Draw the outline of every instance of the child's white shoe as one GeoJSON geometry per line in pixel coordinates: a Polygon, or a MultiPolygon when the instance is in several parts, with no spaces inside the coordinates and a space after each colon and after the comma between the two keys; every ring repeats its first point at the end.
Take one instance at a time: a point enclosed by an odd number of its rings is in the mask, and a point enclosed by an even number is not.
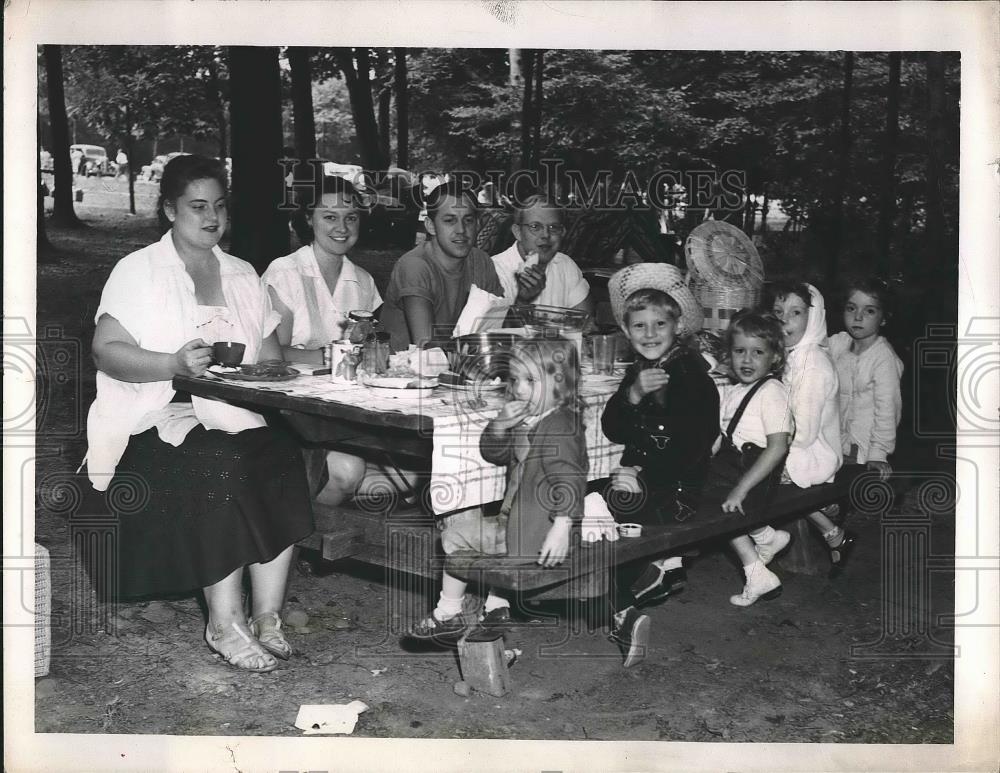
{"type": "Polygon", "coordinates": [[[730,603],[734,605],[744,607],[752,605],[759,599],[770,600],[780,595],[782,588],[781,581],[774,573],[767,569],[760,560],[750,565],[743,567],[747,580],[742,593],[730,597],[730,603]]]}
{"type": "Polygon", "coordinates": [[[791,535],[787,531],[781,530],[773,530],[773,534],[771,538],[768,542],[758,543],[755,540],[755,549],[762,563],[768,565],[775,556],[787,547],[791,539],[791,535]]]}

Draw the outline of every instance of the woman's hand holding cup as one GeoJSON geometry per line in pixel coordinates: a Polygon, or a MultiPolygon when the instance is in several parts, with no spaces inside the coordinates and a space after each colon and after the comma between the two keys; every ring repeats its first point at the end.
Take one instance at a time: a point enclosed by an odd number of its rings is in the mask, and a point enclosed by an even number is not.
{"type": "Polygon", "coordinates": [[[197,377],[204,373],[211,363],[212,349],[206,342],[199,338],[186,343],[172,355],[174,362],[174,373],[177,375],[197,377]]]}

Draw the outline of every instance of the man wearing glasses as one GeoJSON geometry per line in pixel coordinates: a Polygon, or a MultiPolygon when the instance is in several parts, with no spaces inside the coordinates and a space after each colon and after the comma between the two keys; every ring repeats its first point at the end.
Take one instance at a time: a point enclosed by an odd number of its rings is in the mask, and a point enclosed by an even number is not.
{"type": "Polygon", "coordinates": [[[512,230],[516,240],[510,248],[492,257],[507,297],[510,303],[543,305],[578,309],[593,314],[593,305],[588,284],[579,268],[569,256],[558,251],[565,229],[562,210],[556,202],[544,194],[534,194],[516,205],[512,230]]]}

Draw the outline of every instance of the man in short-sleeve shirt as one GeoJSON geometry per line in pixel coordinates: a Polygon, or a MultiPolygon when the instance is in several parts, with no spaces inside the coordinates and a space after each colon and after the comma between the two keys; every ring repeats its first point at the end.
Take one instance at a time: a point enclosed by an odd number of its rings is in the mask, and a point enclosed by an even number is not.
{"type": "Polygon", "coordinates": [[[485,253],[474,246],[477,229],[476,201],[473,194],[460,188],[452,182],[435,188],[427,199],[428,216],[425,225],[429,239],[403,255],[395,264],[386,292],[380,320],[391,336],[391,345],[395,351],[406,350],[411,343],[421,344],[431,339],[450,338],[454,327],[467,302],[472,284],[493,295],[504,296],[504,290],[493,263],[485,253]]]}
{"type": "Polygon", "coordinates": [[[562,211],[555,201],[543,194],[534,194],[516,207],[512,229],[516,241],[510,248],[492,257],[510,303],[543,305],[578,309],[592,314],[593,308],[589,285],[576,263],[558,249],[565,231],[562,211]]]}

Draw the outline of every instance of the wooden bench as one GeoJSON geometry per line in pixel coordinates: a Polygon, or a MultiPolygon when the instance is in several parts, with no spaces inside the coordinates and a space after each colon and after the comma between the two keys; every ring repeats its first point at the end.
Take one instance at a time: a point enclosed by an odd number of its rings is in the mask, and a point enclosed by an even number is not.
{"type": "Polygon", "coordinates": [[[560,567],[545,569],[536,564],[506,558],[453,555],[443,560],[443,568],[457,577],[498,589],[505,589],[540,598],[595,598],[606,592],[609,569],[635,561],[648,560],[683,551],[707,540],[737,536],[765,523],[776,524],[798,518],[791,527],[795,540],[781,559],[783,568],[793,571],[825,572],[829,566],[827,552],[803,516],[827,505],[845,500],[864,501],[856,492],[856,487],[876,483],[878,472],[867,472],[862,466],[846,466],[838,474],[834,482],[803,489],[781,485],[766,512],[754,517],[721,511],[721,500],[706,497],[695,515],[685,520],[662,526],[644,527],[642,537],[632,539],[622,538],[614,542],[581,543],[577,534],[566,563],[560,567]]]}
{"type": "Polygon", "coordinates": [[[544,568],[523,559],[469,555],[442,556],[437,545],[439,533],[434,517],[416,511],[386,516],[375,508],[366,511],[353,507],[315,505],[316,532],[298,544],[316,550],[323,559],[330,561],[349,557],[397,571],[439,581],[442,570],[477,584],[508,590],[533,598],[595,598],[607,594],[609,573],[614,567],[683,551],[708,540],[731,537],[766,523],[777,524],[796,519],[788,527],[796,539],[782,557],[782,567],[788,571],[826,572],[829,558],[817,535],[802,516],[834,502],[847,500],[866,501],[859,487],[878,483],[878,474],[857,466],[846,466],[838,474],[834,482],[805,489],[782,485],[767,511],[755,517],[722,512],[719,500],[706,496],[694,517],[664,526],[644,527],[642,538],[582,543],[576,531],[567,561],[559,567],[544,568]]]}

